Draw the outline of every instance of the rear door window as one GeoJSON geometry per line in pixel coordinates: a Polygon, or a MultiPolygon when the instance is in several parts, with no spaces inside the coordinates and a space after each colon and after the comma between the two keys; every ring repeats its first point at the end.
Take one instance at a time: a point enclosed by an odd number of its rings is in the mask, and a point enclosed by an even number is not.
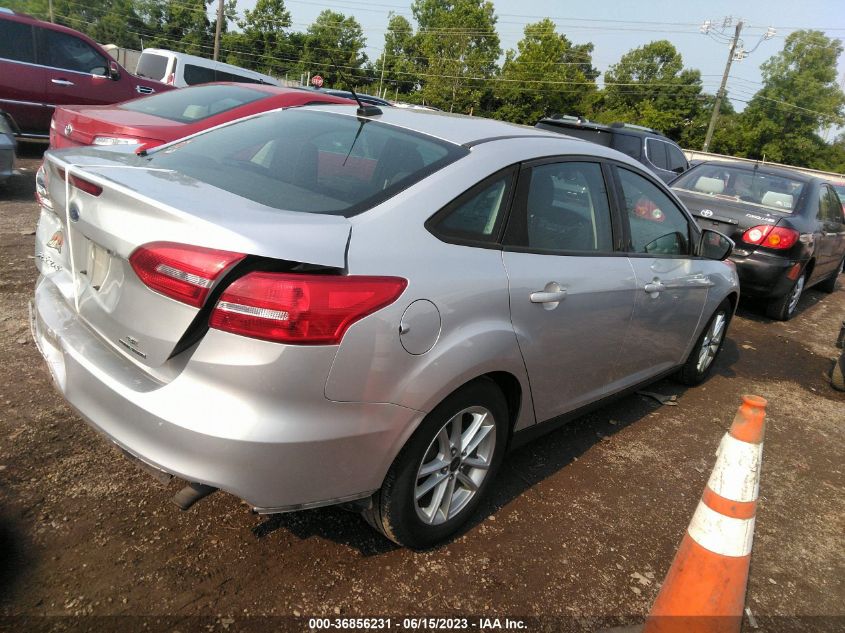
{"type": "Polygon", "coordinates": [[[106,76],[108,69],[108,60],[86,42],[79,38],[69,34],[49,29],[37,28],[41,33],[40,60],[44,65],[60,69],[101,76],[106,76]]]}
{"type": "Polygon", "coordinates": [[[179,171],[201,181],[272,208],[296,211],[351,216],[371,208],[468,153],[465,148],[428,136],[375,121],[363,120],[353,116],[299,109],[290,109],[271,112],[210,131],[154,153],[149,157],[152,166],[179,171]]]}
{"type": "Polygon", "coordinates": [[[842,208],[834,191],[829,186],[823,186],[820,190],[820,209],[819,218],[821,221],[835,224],[841,223],[843,219],[842,212],[842,208]]]}
{"type": "Polygon", "coordinates": [[[193,64],[185,64],[184,69],[184,81],[189,85],[193,85],[213,82],[216,80],[215,73],[213,69],[193,64]]]}
{"type": "Polygon", "coordinates": [[[666,152],[667,145],[660,141],[653,139],[647,139],[646,144],[648,157],[653,165],[661,169],[667,170],[668,166],[666,152]]]}
{"type": "Polygon", "coordinates": [[[8,20],[4,20],[0,19],[0,58],[21,62],[30,63],[35,63],[34,43],[33,36],[33,30],[30,25],[8,20]]]}
{"type": "Polygon", "coordinates": [[[674,145],[665,143],[667,155],[668,170],[680,173],[684,171],[688,168],[688,163],[685,156],[681,150],[674,145]]]}
{"type": "Polygon", "coordinates": [[[607,191],[600,163],[567,161],[531,167],[527,192],[515,205],[505,241],[508,246],[527,248],[534,252],[559,253],[584,252],[613,252],[613,239],[607,191]]]}

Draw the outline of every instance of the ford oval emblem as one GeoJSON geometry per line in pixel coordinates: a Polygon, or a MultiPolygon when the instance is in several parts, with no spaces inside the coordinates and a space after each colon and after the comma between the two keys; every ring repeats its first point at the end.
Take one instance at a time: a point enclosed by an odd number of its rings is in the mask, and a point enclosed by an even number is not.
{"type": "Polygon", "coordinates": [[[69,215],[71,221],[75,222],[79,220],[80,216],[79,210],[76,204],[71,204],[68,211],[69,215]]]}
{"type": "Polygon", "coordinates": [[[70,137],[74,130],[73,126],[69,123],[64,127],[64,132],[65,136],[70,137]]]}
{"type": "Polygon", "coordinates": [[[704,209],[700,211],[700,215],[703,217],[708,217],[708,218],[713,216],[713,211],[709,209],[704,209]]]}

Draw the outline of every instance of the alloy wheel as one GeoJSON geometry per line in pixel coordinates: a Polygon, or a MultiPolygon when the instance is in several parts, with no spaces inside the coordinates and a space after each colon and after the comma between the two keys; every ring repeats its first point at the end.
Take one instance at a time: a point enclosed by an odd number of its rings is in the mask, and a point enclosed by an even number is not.
{"type": "Polygon", "coordinates": [[[805,284],[805,277],[803,274],[796,282],[790,294],[788,306],[788,314],[792,314],[797,307],[805,284]]]}
{"type": "Polygon", "coordinates": [[[720,311],[714,316],[708,329],[703,338],[699,352],[699,356],[696,368],[699,373],[704,373],[710,367],[718,352],[724,336],[727,317],[725,312],[720,311]]]}
{"type": "Polygon", "coordinates": [[[440,429],[430,443],[417,470],[414,492],[415,506],[418,517],[427,525],[439,525],[457,516],[477,493],[488,474],[496,446],[496,426],[494,416],[486,407],[472,406],[462,410],[450,418],[440,429]]]}

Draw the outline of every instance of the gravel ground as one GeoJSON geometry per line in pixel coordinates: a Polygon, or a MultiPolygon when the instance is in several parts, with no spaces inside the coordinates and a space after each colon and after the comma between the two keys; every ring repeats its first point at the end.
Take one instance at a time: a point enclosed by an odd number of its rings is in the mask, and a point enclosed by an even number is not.
{"type": "Polygon", "coordinates": [[[833,345],[845,311],[845,289],[830,295],[808,291],[793,322],[775,323],[761,316],[757,306],[742,303],[711,380],[690,390],[665,380],[650,390],[677,395],[678,406],[664,406],[639,395],[629,396],[510,454],[490,496],[465,533],[446,545],[421,553],[397,548],[371,531],[359,516],[334,508],[267,517],[254,516],[237,498],[218,492],[183,514],[169,502],[178,485],[163,489],[124,459],[71,411],[54,389],[29,333],[26,307],[36,276],[32,253],[37,207],[32,198],[34,173],[41,158],[31,151],[19,160],[19,173],[0,194],[0,601],[0,630],[141,630],[218,631],[308,629],[308,617],[392,616],[394,629],[404,616],[470,617],[469,628],[488,628],[477,618],[523,618],[530,630],[588,630],[641,621],[656,595],[714,463],[714,453],[745,392],[770,399],[756,535],[747,601],[758,630],[747,620],[746,631],[841,631],[845,626],[845,490],[843,434],[845,427],[845,395],[831,390],[825,377],[838,351],[833,345]]]}

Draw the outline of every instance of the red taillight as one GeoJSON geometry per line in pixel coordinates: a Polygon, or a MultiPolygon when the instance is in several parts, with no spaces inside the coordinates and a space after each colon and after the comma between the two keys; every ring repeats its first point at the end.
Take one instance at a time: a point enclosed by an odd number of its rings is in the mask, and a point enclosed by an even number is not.
{"type": "Polygon", "coordinates": [[[137,248],[129,257],[129,261],[136,274],[151,289],[175,300],[197,307],[202,307],[212,285],[222,272],[245,257],[243,254],[189,245],[166,242],[153,242],[137,248]]]}
{"type": "MultiPolygon", "coordinates": [[[[103,189],[102,187],[72,174],[68,178],[70,185],[93,196],[97,197],[102,193],[103,189]]],[[[61,168],[58,168],[58,173],[61,179],[64,180],[66,176],[65,170],[61,168]]]]}
{"type": "Polygon", "coordinates": [[[799,232],[793,229],[769,225],[758,225],[747,230],[743,235],[742,240],[747,243],[774,249],[783,250],[788,249],[794,245],[798,240],[799,236],[799,232]]]}
{"type": "Polygon", "coordinates": [[[270,341],[301,345],[338,344],[352,324],[396,300],[407,285],[407,280],[398,277],[348,276],[252,272],[235,281],[225,290],[210,317],[210,327],[245,336],[270,341]]]}

